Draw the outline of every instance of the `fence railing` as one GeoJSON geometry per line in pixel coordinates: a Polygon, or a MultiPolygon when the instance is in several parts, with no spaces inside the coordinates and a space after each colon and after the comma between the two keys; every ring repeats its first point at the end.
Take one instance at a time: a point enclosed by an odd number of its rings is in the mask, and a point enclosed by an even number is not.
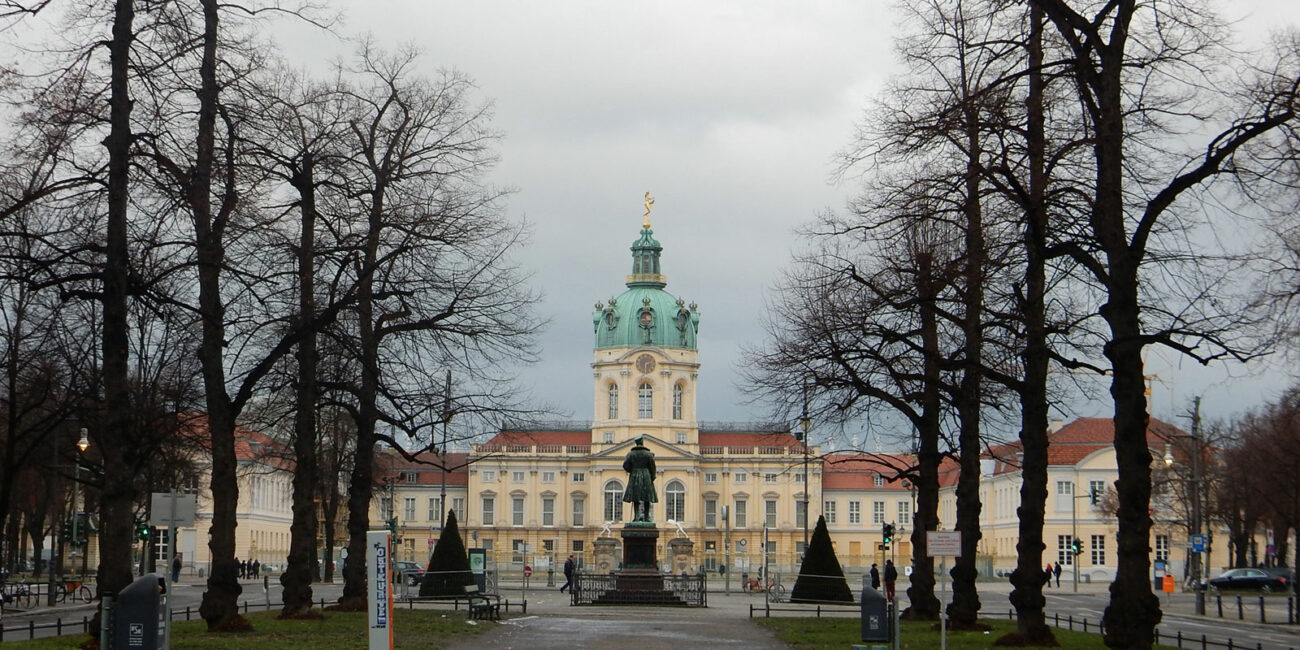
{"type": "Polygon", "coordinates": [[[630,578],[613,574],[595,574],[578,573],[572,592],[572,605],[608,604],[673,604],[694,607],[707,607],[707,575],[702,574],[688,575],[660,575],[630,578]],[[662,590],[646,589],[626,589],[628,582],[633,580],[662,581],[662,590]],[[620,578],[625,588],[620,590],[620,578]]]}

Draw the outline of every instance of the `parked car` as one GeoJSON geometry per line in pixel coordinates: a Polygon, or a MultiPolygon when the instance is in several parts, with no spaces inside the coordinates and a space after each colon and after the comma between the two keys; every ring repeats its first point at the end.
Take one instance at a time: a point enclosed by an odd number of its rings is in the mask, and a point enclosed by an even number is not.
{"type": "Polygon", "coordinates": [[[394,581],[401,581],[408,585],[415,586],[420,584],[424,575],[424,567],[415,562],[403,561],[394,561],[392,565],[393,567],[394,581]]]}
{"type": "Polygon", "coordinates": [[[1226,571],[1220,575],[1207,581],[1210,590],[1257,590],[1267,592],[1287,590],[1288,584],[1285,577],[1272,575],[1261,569],[1251,568],[1239,568],[1226,571]]]}
{"type": "Polygon", "coordinates": [[[1283,578],[1288,589],[1296,582],[1296,573],[1295,569],[1284,567],[1267,567],[1262,570],[1271,575],[1278,578],[1283,578]]]}

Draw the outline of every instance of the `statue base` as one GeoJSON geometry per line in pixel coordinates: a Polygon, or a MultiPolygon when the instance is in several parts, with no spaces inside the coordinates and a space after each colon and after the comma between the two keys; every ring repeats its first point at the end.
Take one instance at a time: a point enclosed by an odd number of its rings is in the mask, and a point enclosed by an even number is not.
{"type": "Polygon", "coordinates": [[[652,522],[632,522],[624,526],[621,532],[624,553],[622,569],[626,571],[637,570],[648,570],[658,573],[659,569],[657,557],[657,541],[660,533],[652,522]]]}

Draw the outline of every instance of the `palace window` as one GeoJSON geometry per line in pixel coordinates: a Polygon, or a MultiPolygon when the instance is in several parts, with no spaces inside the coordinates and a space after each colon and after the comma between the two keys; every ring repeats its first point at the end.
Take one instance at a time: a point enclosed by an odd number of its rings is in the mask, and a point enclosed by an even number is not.
{"type": "Polygon", "coordinates": [[[733,481],[736,483],[747,483],[748,477],[748,473],[744,472],[734,472],[733,475],[733,481]]]}
{"type": "Polygon", "coordinates": [[[441,506],[439,497],[428,497],[428,521],[433,522],[442,522],[442,517],[441,506]]]}
{"type": "Polygon", "coordinates": [[[736,499],[734,507],[734,525],[738,528],[743,528],[747,527],[747,501],[743,499],[736,499]]]}
{"type": "Polygon", "coordinates": [[[608,388],[608,419],[618,419],[618,386],[612,383],[608,388]]]}
{"type": "Polygon", "coordinates": [[[873,479],[873,487],[884,487],[885,483],[885,478],[880,474],[876,474],[873,479]]]}
{"type": "Polygon", "coordinates": [[[767,484],[776,484],[778,481],[778,474],[774,473],[764,473],[764,482],[767,484]]]}
{"type": "Polygon", "coordinates": [[[832,525],[837,523],[837,516],[836,501],[825,501],[823,505],[823,515],[828,525],[832,525]]]}
{"type": "Polygon", "coordinates": [[[452,509],[458,521],[464,521],[465,503],[465,497],[454,497],[452,503],[452,509]]]}
{"type": "Polygon", "coordinates": [[[898,514],[897,521],[900,526],[907,527],[911,525],[911,501],[898,501],[898,514]]]}
{"type": "Polygon", "coordinates": [[[524,525],[524,507],[525,499],[522,497],[512,497],[512,525],[516,526],[520,526],[524,525]]]}
{"type": "Polygon", "coordinates": [[[542,500],[542,526],[554,526],[555,512],[555,499],[552,497],[544,497],[542,500]]]}
{"type": "Polygon", "coordinates": [[[572,525],[578,527],[585,526],[585,498],[575,497],[572,500],[572,525]]]}
{"type": "Polygon", "coordinates": [[[1091,564],[1095,566],[1100,566],[1105,565],[1105,535],[1091,535],[1091,564]]]}
{"type": "Polygon", "coordinates": [[[511,475],[511,479],[512,483],[523,483],[525,480],[525,472],[521,471],[512,471],[511,475]]]}
{"type": "Polygon", "coordinates": [[[704,472],[704,483],[718,483],[718,472],[704,472]]]}
{"type": "Polygon", "coordinates": [[[848,502],[848,523],[851,525],[861,525],[862,521],[861,508],[861,502],[859,501],[853,500],[848,502]]]}
{"type": "Polygon", "coordinates": [[[623,506],[623,485],[617,481],[611,481],[604,487],[604,520],[610,522],[616,522],[621,521],[623,506]]]}
{"type": "Polygon", "coordinates": [[[797,499],[795,504],[796,516],[796,521],[795,523],[796,527],[801,528],[805,527],[807,519],[806,513],[807,511],[807,502],[802,499],[797,499]]]}
{"type": "Polygon", "coordinates": [[[650,383],[644,382],[638,386],[638,417],[642,419],[648,419],[653,417],[653,389],[650,383]]]}
{"type": "Polygon", "coordinates": [[[717,500],[713,498],[709,498],[704,500],[704,526],[708,528],[713,528],[717,526],[717,500]]]}
{"type": "Polygon", "coordinates": [[[494,497],[483,497],[482,502],[482,513],[483,525],[489,526],[494,524],[494,510],[495,504],[494,497]]]}
{"type": "Polygon", "coordinates": [[[679,384],[674,386],[673,393],[672,409],[673,419],[678,420],[682,419],[683,391],[683,387],[679,384]]]}
{"type": "Polygon", "coordinates": [[[884,523],[885,515],[885,501],[874,501],[873,503],[872,524],[879,525],[884,523]]]}
{"type": "Polygon", "coordinates": [[[1170,536],[1165,534],[1157,534],[1155,537],[1155,554],[1154,559],[1158,560],[1167,561],[1169,557],[1170,549],[1170,536]]]}
{"type": "Polygon", "coordinates": [[[765,502],[765,526],[768,528],[777,528],[777,500],[773,499],[767,499],[765,502]]]}
{"type": "Polygon", "coordinates": [[[482,473],[482,478],[483,482],[488,483],[496,482],[497,479],[496,472],[492,470],[484,470],[482,473]]]}
{"type": "Polygon", "coordinates": [[[666,518],[680,522],[684,520],[684,502],[685,490],[684,486],[680,481],[674,480],[667,485],[665,489],[665,514],[666,518]]]}
{"type": "Polygon", "coordinates": [[[578,483],[585,482],[585,472],[571,472],[572,482],[578,483]]]}
{"type": "Polygon", "coordinates": [[[415,519],[416,503],[416,497],[404,497],[404,503],[403,518],[407,521],[411,521],[415,519]]]}
{"type": "Polygon", "coordinates": [[[542,471],[542,483],[554,483],[556,479],[556,473],[553,471],[542,471]]]}
{"type": "Polygon", "coordinates": [[[1070,535],[1058,535],[1058,564],[1069,566],[1073,566],[1073,560],[1070,548],[1072,539],[1070,535]]]}

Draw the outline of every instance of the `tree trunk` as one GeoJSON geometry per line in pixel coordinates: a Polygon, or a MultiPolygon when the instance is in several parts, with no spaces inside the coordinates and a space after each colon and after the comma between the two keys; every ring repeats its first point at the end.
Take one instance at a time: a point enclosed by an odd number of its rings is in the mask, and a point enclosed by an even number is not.
{"type": "Polygon", "coordinates": [[[1046,330],[1046,269],[1045,258],[1048,223],[1044,200],[1046,186],[1043,90],[1042,9],[1030,2],[1028,54],[1027,139],[1029,175],[1029,203],[1026,207],[1023,241],[1026,260],[1024,301],[1022,311],[1025,330],[1024,375],[1019,395],[1022,412],[1020,438],[1022,448],[1020,505],[1017,511],[1019,522],[1016,568],[1011,575],[1012,590],[1010,600],[1017,613],[1017,631],[1023,640],[1048,647],[1056,643],[1051,627],[1046,624],[1042,574],[1044,544],[1043,537],[1048,476],[1049,416],[1047,394],[1049,352],[1046,330]]]}
{"type": "Polygon", "coordinates": [[[303,154],[300,167],[292,176],[291,183],[298,190],[301,204],[302,222],[298,255],[299,295],[299,327],[302,331],[297,348],[298,378],[295,422],[293,491],[291,537],[286,572],[280,577],[284,590],[281,618],[303,617],[311,610],[313,593],[311,585],[316,544],[316,515],[315,500],[317,447],[316,442],[316,348],[317,336],[312,322],[316,312],[314,294],[314,232],[316,216],[313,154],[309,151],[303,154]]]}
{"type": "Polygon", "coordinates": [[[376,333],[374,309],[374,273],[377,265],[380,236],[383,222],[385,185],[381,178],[376,184],[369,212],[369,222],[362,271],[358,286],[358,312],[361,382],[358,398],[357,439],[348,497],[348,559],[344,568],[344,588],[340,603],[349,606],[358,599],[364,600],[366,593],[365,539],[369,524],[368,514],[373,484],[373,459],[379,378],[379,341],[376,333]]]}
{"type": "MultiPolygon", "coordinates": [[[[961,553],[950,573],[953,583],[953,599],[947,610],[953,626],[970,628],[976,625],[981,604],[978,596],[976,558],[981,533],[979,520],[982,507],[979,496],[981,443],[980,432],[982,377],[983,318],[985,247],[980,196],[980,116],[969,89],[965,87],[962,108],[966,141],[967,166],[964,182],[964,284],[962,333],[964,340],[964,356],[956,403],[959,425],[959,459],[960,469],[956,491],[956,520],[954,529],[961,534],[961,553]]],[[[963,85],[968,76],[963,70],[963,85]]]]}
{"type": "Polygon", "coordinates": [[[202,328],[199,356],[205,387],[211,459],[212,524],[208,532],[212,566],[199,611],[210,630],[248,629],[248,625],[238,612],[237,599],[243,589],[238,583],[235,556],[238,496],[237,465],[234,436],[236,410],[227,392],[223,353],[225,344],[224,309],[221,292],[221,270],[224,263],[224,219],[214,218],[211,199],[215,155],[215,135],[219,90],[216,77],[216,58],[218,23],[218,5],[216,0],[202,0],[204,23],[201,64],[195,163],[187,190],[187,200],[193,216],[197,249],[199,304],[202,328]]]}
{"type": "Polygon", "coordinates": [[[106,469],[99,497],[100,525],[99,538],[100,551],[97,584],[98,591],[116,593],[132,582],[133,509],[139,495],[131,472],[110,469],[126,467],[125,453],[132,439],[130,428],[132,408],[129,391],[129,336],[127,303],[129,254],[127,233],[130,159],[133,140],[130,118],[132,106],[129,89],[130,54],[134,40],[134,0],[116,0],[111,39],[108,47],[110,55],[110,131],[104,143],[108,155],[107,216],[103,280],[103,315],[102,338],[104,412],[103,427],[87,426],[89,439],[98,450],[106,469]]]}
{"type": "Polygon", "coordinates": [[[918,456],[917,507],[911,541],[913,548],[913,569],[907,593],[911,605],[901,615],[910,620],[938,620],[941,605],[934,593],[934,559],[928,556],[926,532],[936,530],[938,525],[938,470],[941,459],[938,448],[941,416],[938,323],[932,267],[933,259],[931,253],[922,251],[916,254],[918,273],[917,285],[922,329],[925,380],[922,389],[922,403],[921,422],[918,428],[918,456]]]}

